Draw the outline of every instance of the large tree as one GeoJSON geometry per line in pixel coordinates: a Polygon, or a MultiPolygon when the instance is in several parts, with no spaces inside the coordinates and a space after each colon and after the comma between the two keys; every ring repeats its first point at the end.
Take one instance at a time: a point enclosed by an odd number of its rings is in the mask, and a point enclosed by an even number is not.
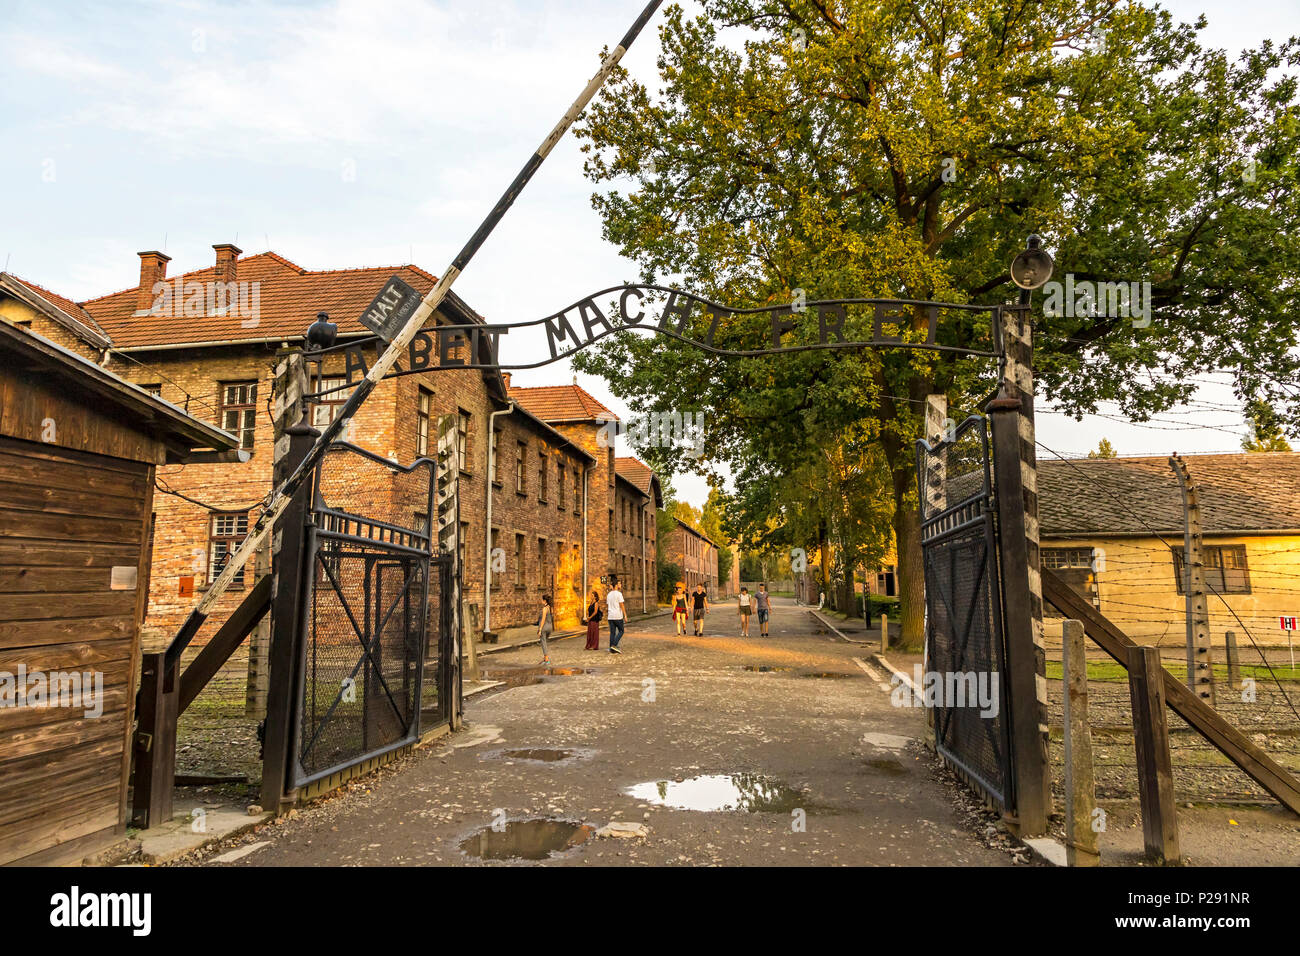
{"type": "MultiPolygon", "coordinates": [[[[661,29],[660,86],[654,92],[622,71],[604,90],[580,128],[606,236],[639,264],[643,280],[672,280],[728,304],[756,306],[819,298],[880,295],[997,304],[1013,296],[1006,265],[1030,232],[1040,233],[1057,258],[1058,279],[1151,283],[1150,310],[1137,317],[1064,308],[1035,314],[1039,390],[1076,415],[1110,399],[1140,419],[1190,394],[1193,375],[1207,369],[1232,370],[1241,396],[1276,406],[1293,429],[1300,419],[1294,315],[1297,305],[1296,85],[1278,68],[1295,65],[1297,43],[1267,44],[1236,59],[1199,45],[1197,25],[1179,25],[1161,9],[1113,0],[878,0],[704,0],[698,19],[672,6],[661,29]]],[[[579,367],[606,375],[615,393],[639,410],[705,409],[708,435],[704,458],[680,463],[708,473],[721,463],[790,472],[821,455],[828,437],[868,423],[890,469],[902,591],[903,639],[911,647],[921,642],[922,593],[913,450],[925,396],[940,393],[963,409],[992,385],[994,370],[985,364],[922,352],[811,352],[771,359],[715,360],[688,346],[625,335],[577,358],[579,367]]],[[[714,343],[751,347],[764,336],[764,317],[735,315],[720,322],[714,343]]]]}

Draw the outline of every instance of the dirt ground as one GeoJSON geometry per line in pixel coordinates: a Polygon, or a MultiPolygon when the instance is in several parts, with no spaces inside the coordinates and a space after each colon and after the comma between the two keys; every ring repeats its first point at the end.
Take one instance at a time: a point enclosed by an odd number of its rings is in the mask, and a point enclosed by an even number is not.
{"type": "MultiPolygon", "coordinates": [[[[923,710],[890,706],[889,673],[870,661],[874,647],[842,642],[805,610],[778,599],[770,638],[739,638],[734,616],[715,611],[703,638],[675,636],[667,617],[633,624],[619,655],[583,650],[581,639],[555,642],[550,670],[541,668],[533,646],[485,658],[485,676],[505,683],[467,701],[467,731],[434,743],[280,820],[178,862],[224,865],[487,865],[531,856],[553,865],[1012,865],[1030,862],[996,819],[922,744],[927,734],[923,710]],[[611,822],[646,828],[644,837],[597,836],[611,822]],[[665,804],[711,805],[726,799],[753,809],[683,809],[665,804]],[[234,850],[246,855],[213,860],[234,850]]],[[[1296,865],[1300,860],[1300,824],[1171,714],[1182,852],[1190,865],[1296,865]]],[[[1101,839],[1103,865],[1142,865],[1142,833],[1136,795],[1126,683],[1090,681],[1098,798],[1108,817],[1101,839]]],[[[196,712],[190,772],[243,769],[244,761],[223,756],[223,742],[236,751],[248,750],[243,720],[216,707],[196,712]]],[[[1283,762],[1293,767],[1296,737],[1268,723],[1278,709],[1267,702],[1240,715],[1241,724],[1283,762]]],[[[1057,809],[1061,808],[1060,680],[1049,680],[1049,719],[1057,809]]],[[[890,651],[890,662],[908,673],[921,657],[890,651]]],[[[1063,820],[1058,811],[1052,826],[1061,837],[1063,820]]]]}
{"type": "Polygon", "coordinates": [[[438,742],[288,817],[182,863],[206,862],[233,849],[257,847],[228,865],[483,864],[506,851],[536,855],[551,842],[561,844],[544,862],[561,865],[842,865],[1011,865],[1028,860],[984,812],[962,794],[920,741],[926,729],[922,710],[893,708],[879,681],[854,662],[863,649],[840,641],[788,600],[775,609],[772,637],[739,639],[734,617],[715,612],[704,638],[674,636],[667,617],[633,625],[619,654],[585,651],[581,640],[558,641],[551,650],[555,669],[584,672],[548,677],[537,670],[539,651],[530,647],[492,656],[493,670],[516,670],[519,681],[467,701],[467,731],[438,742]],[[598,836],[595,831],[613,822],[646,827],[645,837],[598,836]],[[731,798],[745,809],[676,809],[661,802],[712,806],[731,798]]]}

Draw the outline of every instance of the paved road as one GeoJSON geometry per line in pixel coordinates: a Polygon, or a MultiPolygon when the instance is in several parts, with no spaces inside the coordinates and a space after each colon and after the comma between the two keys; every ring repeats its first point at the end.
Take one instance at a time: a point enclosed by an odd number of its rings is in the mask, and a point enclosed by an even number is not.
{"type": "MultiPolygon", "coordinates": [[[[243,845],[263,844],[231,865],[479,864],[461,845],[495,850],[521,830],[513,821],[547,817],[600,827],[615,820],[647,826],[645,840],[593,836],[547,861],[556,864],[1008,865],[1011,857],[986,845],[954,805],[949,788],[935,775],[935,759],[918,744],[926,728],[920,711],[891,707],[888,693],[853,661],[864,649],[837,640],[800,607],[778,600],[770,638],[739,638],[734,612],[714,611],[705,638],[675,637],[668,617],[633,626],[619,655],[590,651],[576,638],[552,646],[552,667],[586,672],[534,680],[540,652],[531,646],[492,656],[485,666],[517,684],[467,701],[467,730],[418,752],[343,792],[243,838],[243,845]],[[729,774],[740,798],[767,807],[760,811],[674,809],[624,792],[639,784],[714,778],[682,787],[650,787],[673,802],[709,802],[730,790],[729,774]],[[564,760],[527,759],[555,755],[507,751],[567,750],[564,760]]],[[[540,827],[520,845],[556,837],[557,827],[540,827]]]]}

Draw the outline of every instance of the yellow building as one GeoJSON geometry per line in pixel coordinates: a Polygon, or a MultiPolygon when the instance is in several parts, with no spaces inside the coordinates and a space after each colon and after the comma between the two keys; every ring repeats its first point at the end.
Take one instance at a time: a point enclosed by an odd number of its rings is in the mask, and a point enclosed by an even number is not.
{"type": "MultiPolygon", "coordinates": [[[[1038,481],[1042,567],[1054,570],[1132,638],[1143,643],[1183,647],[1186,635],[1183,581],[1183,504],[1178,480],[1165,456],[1039,461],[1038,481]]],[[[1282,619],[1300,616],[1300,453],[1281,452],[1196,455],[1183,457],[1200,497],[1210,628],[1214,644],[1223,645],[1225,631],[1235,631],[1239,647],[1286,643],[1290,632],[1282,628],[1282,619]]],[[[1045,636],[1059,642],[1059,620],[1050,606],[1045,609],[1045,636]]]]}

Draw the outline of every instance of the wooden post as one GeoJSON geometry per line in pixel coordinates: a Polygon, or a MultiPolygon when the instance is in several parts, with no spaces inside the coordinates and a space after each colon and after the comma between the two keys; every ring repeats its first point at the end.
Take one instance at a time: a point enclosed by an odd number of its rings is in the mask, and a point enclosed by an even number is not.
{"type": "MultiPolygon", "coordinates": [[[[315,482],[304,481],[279,519],[272,540],[274,590],[269,657],[269,681],[264,735],[261,804],[265,810],[277,813],[292,799],[288,791],[288,773],[291,756],[302,597],[306,581],[304,569],[306,524],[315,482]]],[[[276,436],[273,472],[276,488],[304,459],[320,433],[310,427],[303,397],[306,391],[306,367],[300,353],[280,353],[273,391],[273,414],[276,436]]]]}
{"type": "MultiPolygon", "coordinates": [[[[249,640],[249,656],[247,666],[245,716],[259,718],[265,717],[267,694],[269,683],[269,655],[271,624],[270,615],[266,615],[256,626],[249,640]]],[[[271,577],[271,549],[269,541],[254,557],[254,581],[271,577]]]]}
{"type": "Polygon", "coordinates": [[[1234,631],[1226,631],[1225,636],[1225,647],[1227,663],[1229,685],[1234,691],[1240,689],[1241,684],[1238,651],[1234,631]]]}
{"type": "Polygon", "coordinates": [[[1185,596],[1187,687],[1210,706],[1215,706],[1215,699],[1206,584],[1204,570],[1204,555],[1199,494],[1181,457],[1175,454],[1168,461],[1179,481],[1184,511],[1184,545],[1182,586],[1185,596]]]}
{"type": "Polygon", "coordinates": [[[142,654],[142,671],[138,703],[138,730],[135,740],[135,772],[133,784],[132,826],[145,829],[169,822],[173,814],[173,792],[176,758],[176,730],[178,707],[178,686],[175,669],[168,669],[165,663],[165,651],[142,654]]]}
{"type": "Polygon", "coordinates": [[[888,627],[889,619],[887,613],[882,612],[880,616],[881,636],[881,652],[886,652],[889,648],[889,636],[888,627]]]}
{"type": "Polygon", "coordinates": [[[1065,833],[1067,863],[1072,866],[1093,867],[1099,864],[1098,836],[1092,825],[1096,806],[1091,734],[1088,716],[1088,679],[1086,665],[1084,624],[1074,620],[1065,620],[1062,626],[1062,650],[1064,717],[1066,826],[1065,833]]]}
{"type": "Polygon", "coordinates": [[[1157,648],[1146,646],[1130,647],[1128,666],[1144,841],[1147,858],[1158,864],[1173,865],[1180,863],[1174,790],[1167,724],[1164,673],[1157,648]]]}
{"type": "Polygon", "coordinates": [[[1022,837],[1045,834],[1051,810],[1050,771],[1046,739],[1045,668],[1041,642],[1041,598],[1035,605],[1023,480],[1021,399],[1003,396],[990,403],[994,475],[998,513],[1006,655],[1007,698],[1011,702],[1009,720],[1015,800],[1014,814],[1007,821],[1022,837]]]}

